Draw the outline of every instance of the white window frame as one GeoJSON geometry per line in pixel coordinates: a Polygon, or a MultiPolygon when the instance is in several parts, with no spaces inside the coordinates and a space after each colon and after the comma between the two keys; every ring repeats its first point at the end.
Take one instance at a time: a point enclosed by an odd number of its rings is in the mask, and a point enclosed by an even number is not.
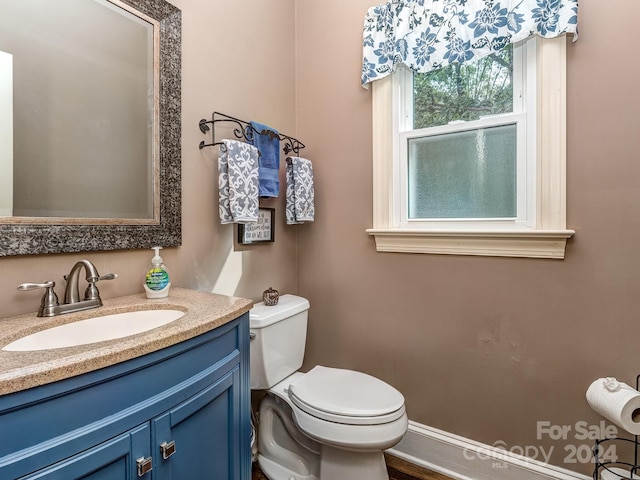
{"type": "Polygon", "coordinates": [[[551,39],[532,38],[527,42],[535,42],[534,52],[536,65],[535,72],[535,142],[528,142],[536,161],[530,163],[525,177],[528,186],[526,208],[520,209],[516,220],[502,221],[409,222],[402,219],[403,192],[401,179],[400,144],[406,141],[407,134],[400,134],[400,122],[398,104],[407,100],[399,98],[397,87],[398,79],[391,75],[372,83],[373,117],[373,227],[366,232],[375,237],[377,252],[393,252],[522,257],[563,259],[567,241],[575,232],[566,228],[566,36],[551,39]]]}

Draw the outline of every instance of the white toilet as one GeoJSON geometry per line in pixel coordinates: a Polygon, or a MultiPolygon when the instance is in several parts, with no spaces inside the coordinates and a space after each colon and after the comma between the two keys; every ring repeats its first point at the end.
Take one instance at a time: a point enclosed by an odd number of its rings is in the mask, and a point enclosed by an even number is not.
{"type": "Polygon", "coordinates": [[[258,435],[258,460],[262,471],[272,480],[389,480],[382,451],[398,443],[408,428],[403,395],[394,388],[374,377],[354,371],[316,366],[307,373],[296,372],[303,362],[309,304],[305,298],[292,295],[282,295],[276,307],[257,303],[250,312],[251,346],[250,354],[251,390],[266,390],[267,394],[260,404],[258,435]]]}

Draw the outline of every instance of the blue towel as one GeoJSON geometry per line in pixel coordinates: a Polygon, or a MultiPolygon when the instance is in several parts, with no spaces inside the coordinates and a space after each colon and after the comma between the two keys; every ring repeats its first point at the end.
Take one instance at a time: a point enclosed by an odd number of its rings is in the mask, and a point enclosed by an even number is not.
{"type": "Polygon", "coordinates": [[[279,193],[280,140],[278,135],[278,131],[266,125],[251,120],[250,125],[253,130],[253,135],[249,142],[257,148],[260,153],[259,164],[259,197],[278,197],[279,193]]]}

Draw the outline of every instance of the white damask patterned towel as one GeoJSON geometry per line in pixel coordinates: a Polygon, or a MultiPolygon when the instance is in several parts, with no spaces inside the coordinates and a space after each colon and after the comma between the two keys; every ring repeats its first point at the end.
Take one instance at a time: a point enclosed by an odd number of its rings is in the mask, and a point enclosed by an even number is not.
{"type": "Polygon", "coordinates": [[[221,224],[236,223],[248,223],[257,222],[259,206],[258,150],[253,146],[246,143],[234,140],[222,140],[223,144],[220,148],[218,163],[219,171],[219,212],[221,224]]]}
{"type": "Polygon", "coordinates": [[[287,159],[286,176],[286,222],[290,225],[314,221],[315,210],[314,205],[314,187],[312,163],[308,160],[300,157],[290,157],[287,159]]]}

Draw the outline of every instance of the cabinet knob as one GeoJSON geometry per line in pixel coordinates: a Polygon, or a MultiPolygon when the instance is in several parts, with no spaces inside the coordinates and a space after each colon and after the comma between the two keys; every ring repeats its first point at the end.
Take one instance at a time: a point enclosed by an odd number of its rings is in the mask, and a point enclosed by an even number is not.
{"type": "Polygon", "coordinates": [[[137,469],[137,473],[138,477],[142,477],[143,476],[147,473],[152,470],[152,457],[141,457],[136,460],[137,469]]]}
{"type": "Polygon", "coordinates": [[[176,449],[175,445],[175,441],[172,441],[168,442],[164,442],[160,445],[160,449],[162,454],[163,459],[167,459],[172,455],[175,453],[176,449]]]}

